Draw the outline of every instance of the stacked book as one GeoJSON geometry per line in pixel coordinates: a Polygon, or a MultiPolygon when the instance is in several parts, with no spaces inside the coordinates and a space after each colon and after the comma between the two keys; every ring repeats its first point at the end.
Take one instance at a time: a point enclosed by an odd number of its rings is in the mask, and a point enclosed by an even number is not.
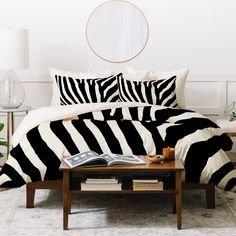
{"type": "Polygon", "coordinates": [[[151,190],[163,190],[163,182],[161,181],[159,181],[155,179],[134,179],[133,182],[133,189],[134,191],[141,190],[143,191],[148,190],[146,191],[151,190]]]}
{"type": "Polygon", "coordinates": [[[84,181],[86,182],[81,183],[81,190],[98,191],[107,191],[112,190],[110,191],[117,190],[121,190],[121,183],[118,183],[118,180],[115,178],[88,178],[84,181]]]}

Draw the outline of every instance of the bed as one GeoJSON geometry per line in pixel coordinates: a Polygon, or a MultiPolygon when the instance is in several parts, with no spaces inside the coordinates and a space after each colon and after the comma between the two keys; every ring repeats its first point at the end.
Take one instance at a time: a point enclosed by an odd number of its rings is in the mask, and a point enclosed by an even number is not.
{"type": "Polygon", "coordinates": [[[153,79],[154,75],[149,72],[142,73],[143,80],[140,80],[140,72],[130,74],[138,80],[123,77],[123,73],[102,77],[88,75],[89,79],[84,75],[52,69],[51,74],[54,81],[52,106],[32,110],[23,120],[12,137],[13,148],[10,152],[9,157],[0,173],[0,186],[9,188],[18,187],[27,184],[28,207],[32,207],[35,188],[61,188],[61,180],[62,176],[59,171],[60,159],[66,155],[72,155],[82,151],[93,150],[99,153],[112,153],[143,155],[151,155],[162,154],[162,147],[175,147],[176,157],[186,166],[182,181],[188,186],[192,184],[202,186],[213,196],[212,190],[214,186],[229,191],[236,192],[236,171],[225,152],[232,148],[232,140],[216,124],[201,114],[184,108],[183,87],[188,72],[178,71],[167,74],[163,78],[153,79]]]}

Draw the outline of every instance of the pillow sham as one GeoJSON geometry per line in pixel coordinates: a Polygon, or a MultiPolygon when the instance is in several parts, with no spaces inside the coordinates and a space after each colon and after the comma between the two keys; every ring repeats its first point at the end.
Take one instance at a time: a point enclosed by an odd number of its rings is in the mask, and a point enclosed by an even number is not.
{"type": "Polygon", "coordinates": [[[49,68],[50,76],[50,77],[52,81],[52,91],[51,106],[56,105],[60,105],[60,92],[56,81],[55,76],[62,76],[74,78],[84,79],[88,78],[92,79],[97,78],[102,78],[108,77],[112,75],[114,75],[114,70],[109,69],[101,71],[93,72],[87,71],[89,72],[72,72],[59,69],[50,67],[52,68],[49,68]]]}
{"type": "Polygon", "coordinates": [[[119,98],[120,100],[124,102],[141,102],[146,103],[171,107],[177,107],[176,92],[175,94],[176,88],[176,76],[173,76],[167,79],[160,80],[138,81],[131,80],[125,79],[121,76],[118,78],[119,98]]]}
{"type": "Polygon", "coordinates": [[[60,93],[60,105],[66,105],[86,103],[112,102],[117,102],[119,98],[118,90],[117,79],[121,74],[116,75],[118,76],[111,76],[104,78],[86,79],[82,79],[57,75],[55,75],[55,79],[60,93]]]}
{"type": "Polygon", "coordinates": [[[157,72],[153,70],[136,70],[132,68],[128,67],[127,68],[127,74],[128,78],[135,80],[156,80],[168,78],[172,76],[176,76],[176,94],[177,104],[179,108],[185,108],[185,87],[187,76],[189,72],[189,70],[187,69],[181,69],[173,71],[165,72],[157,72]]]}

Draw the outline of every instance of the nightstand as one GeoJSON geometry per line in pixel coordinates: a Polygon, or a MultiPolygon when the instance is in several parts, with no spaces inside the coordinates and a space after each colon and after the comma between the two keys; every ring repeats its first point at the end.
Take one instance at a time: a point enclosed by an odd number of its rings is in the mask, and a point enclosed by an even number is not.
{"type": "MultiPolygon", "coordinates": [[[[9,144],[10,142],[10,134],[12,135],[14,132],[14,117],[15,113],[25,112],[23,113],[27,114],[30,109],[31,111],[31,107],[26,105],[23,105],[17,108],[0,108],[0,113],[5,113],[7,116],[7,140],[9,144]]],[[[8,146],[7,149],[7,158],[10,150],[10,146],[8,146]]]]}
{"type": "Polygon", "coordinates": [[[236,135],[236,121],[230,121],[226,119],[218,119],[220,120],[216,120],[216,124],[221,128],[230,136],[235,137],[236,135]]]}

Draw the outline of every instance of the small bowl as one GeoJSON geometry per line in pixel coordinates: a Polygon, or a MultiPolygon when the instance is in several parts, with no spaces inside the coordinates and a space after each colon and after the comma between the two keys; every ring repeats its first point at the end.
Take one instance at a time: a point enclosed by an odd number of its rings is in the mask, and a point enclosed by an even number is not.
{"type": "Polygon", "coordinates": [[[150,162],[153,163],[159,163],[164,161],[164,159],[165,159],[163,155],[152,155],[154,156],[149,156],[147,157],[150,162]]]}

